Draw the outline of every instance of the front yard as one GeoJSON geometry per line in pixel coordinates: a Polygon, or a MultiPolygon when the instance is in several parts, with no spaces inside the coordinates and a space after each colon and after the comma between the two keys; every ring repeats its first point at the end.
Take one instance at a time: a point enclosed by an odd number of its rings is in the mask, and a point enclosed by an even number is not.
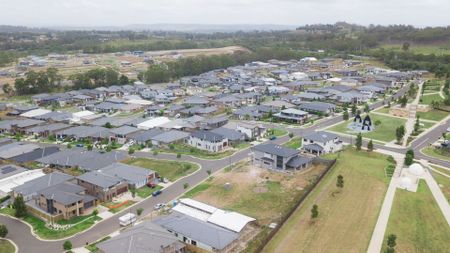
{"type": "Polygon", "coordinates": [[[141,198],[145,198],[149,197],[152,193],[158,190],[160,190],[164,187],[158,185],[154,188],[151,188],[145,185],[145,186],[142,187],[136,190],[136,194],[141,198]]]}
{"type": "MultiPolygon", "coordinates": [[[[395,140],[396,138],[395,132],[397,127],[406,123],[406,119],[405,119],[377,114],[370,114],[371,119],[373,125],[377,122],[381,123],[375,126],[375,130],[365,133],[361,134],[365,138],[376,140],[384,142],[389,142],[395,140]]],[[[328,130],[340,133],[348,134],[352,135],[356,135],[358,133],[351,130],[347,127],[353,121],[353,117],[349,120],[344,122],[327,129],[328,130]]],[[[363,119],[366,116],[362,116],[363,119]]]]}
{"type": "Polygon", "coordinates": [[[383,200],[389,181],[385,175],[384,168],[388,166],[387,156],[376,153],[363,151],[357,151],[349,148],[338,155],[332,155],[326,157],[337,157],[337,162],[331,170],[316,187],[296,211],[281,228],[262,252],[328,252],[366,252],[383,200]],[[314,204],[318,205],[319,215],[314,221],[311,217],[311,209],[314,204]],[[340,189],[336,187],[336,179],[338,175],[342,175],[344,179],[344,188],[340,189]]]}
{"type": "Polygon", "coordinates": [[[386,244],[386,239],[389,234],[395,234],[397,237],[395,251],[398,252],[447,252],[450,248],[450,228],[430,191],[425,181],[421,180],[416,193],[398,189],[397,190],[390,215],[387,229],[385,235],[385,243],[383,244],[384,248],[386,244]]]}
{"type": "Polygon", "coordinates": [[[186,144],[174,144],[169,148],[163,148],[155,149],[155,151],[166,153],[169,153],[185,155],[190,155],[198,158],[209,159],[221,159],[232,155],[238,150],[236,149],[231,147],[222,151],[218,152],[210,152],[192,147],[186,144]]]}
{"type": "Polygon", "coordinates": [[[115,213],[117,213],[127,208],[136,203],[135,201],[127,200],[126,200],[122,202],[110,202],[102,203],[102,205],[108,208],[110,212],[115,213]]]}
{"type": "Polygon", "coordinates": [[[175,181],[180,178],[188,175],[198,170],[199,166],[196,164],[187,162],[177,161],[160,160],[144,158],[131,158],[124,161],[127,164],[145,168],[150,169],[158,173],[161,177],[166,178],[171,181],[175,181]]]}

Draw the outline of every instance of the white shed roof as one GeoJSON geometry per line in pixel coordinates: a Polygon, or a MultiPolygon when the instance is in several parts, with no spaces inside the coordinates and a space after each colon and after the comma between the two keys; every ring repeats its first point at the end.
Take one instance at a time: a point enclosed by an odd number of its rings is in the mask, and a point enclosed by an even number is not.
{"type": "Polygon", "coordinates": [[[140,129],[145,129],[147,130],[161,125],[170,122],[170,119],[166,117],[156,117],[158,118],[153,118],[138,124],[137,127],[140,129]]]}
{"type": "Polygon", "coordinates": [[[51,110],[43,109],[39,108],[37,109],[31,110],[27,112],[21,114],[20,116],[30,118],[40,116],[51,112],[51,110]]]}
{"type": "Polygon", "coordinates": [[[209,217],[208,222],[212,223],[219,226],[230,230],[239,233],[247,224],[248,223],[253,221],[256,219],[234,212],[229,212],[219,209],[218,209],[209,217]]]}

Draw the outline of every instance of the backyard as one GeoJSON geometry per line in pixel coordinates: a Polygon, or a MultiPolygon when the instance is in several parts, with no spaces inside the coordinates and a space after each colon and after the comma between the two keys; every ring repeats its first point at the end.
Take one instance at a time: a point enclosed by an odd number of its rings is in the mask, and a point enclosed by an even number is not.
{"type": "Polygon", "coordinates": [[[447,252],[450,247],[450,228],[445,220],[443,215],[429,189],[425,181],[421,180],[416,193],[397,189],[388,224],[385,236],[386,237],[390,234],[395,234],[397,237],[395,251],[398,252],[447,252]]]}
{"type": "MultiPolygon", "coordinates": [[[[391,117],[387,115],[374,114],[370,114],[371,119],[373,124],[375,124],[375,129],[370,132],[364,133],[361,135],[365,138],[386,142],[394,141],[396,138],[395,132],[397,127],[406,123],[406,119],[395,117],[391,117]],[[376,125],[377,120],[381,124],[376,125]]],[[[352,119],[344,122],[327,129],[328,130],[332,131],[346,134],[357,135],[357,133],[347,128],[348,124],[354,120],[352,119]]],[[[364,116],[361,117],[364,118],[364,116]]]]}
{"type": "Polygon", "coordinates": [[[262,252],[366,252],[388,184],[388,179],[385,175],[384,169],[388,166],[387,156],[376,153],[348,149],[337,155],[333,154],[324,157],[337,157],[337,161],[332,169],[306,199],[304,203],[300,206],[273,238],[262,252]],[[311,208],[314,204],[318,205],[319,215],[314,222],[311,217],[311,208]],[[342,175],[344,179],[344,188],[340,189],[336,187],[336,179],[338,175],[342,175]]]}
{"type": "Polygon", "coordinates": [[[197,164],[186,162],[178,161],[160,160],[144,158],[133,158],[123,161],[127,164],[145,168],[150,169],[158,173],[161,177],[166,178],[171,181],[175,181],[180,178],[188,175],[198,170],[200,168],[197,164]]]}

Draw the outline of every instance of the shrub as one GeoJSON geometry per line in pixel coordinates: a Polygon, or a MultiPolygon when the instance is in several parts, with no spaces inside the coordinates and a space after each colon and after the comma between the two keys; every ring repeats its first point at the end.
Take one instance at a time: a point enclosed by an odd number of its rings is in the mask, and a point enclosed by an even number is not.
{"type": "Polygon", "coordinates": [[[7,229],[6,225],[2,224],[0,224],[0,236],[1,238],[5,238],[8,233],[8,229],[7,229]]]}
{"type": "Polygon", "coordinates": [[[72,249],[72,245],[71,241],[67,240],[68,241],[65,241],[63,245],[63,249],[67,251],[72,249]]]}

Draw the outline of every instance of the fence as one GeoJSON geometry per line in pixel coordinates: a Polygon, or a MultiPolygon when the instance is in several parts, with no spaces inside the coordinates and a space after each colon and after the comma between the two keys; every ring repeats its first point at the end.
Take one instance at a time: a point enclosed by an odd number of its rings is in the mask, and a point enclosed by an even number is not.
{"type": "Polygon", "coordinates": [[[314,184],[308,186],[308,187],[305,193],[301,196],[297,202],[292,208],[281,220],[275,228],[271,230],[267,237],[263,239],[261,244],[256,248],[255,252],[261,252],[268,243],[275,235],[284,224],[292,215],[309,195],[312,191],[322,180],[325,176],[331,169],[335,163],[337,159],[331,160],[326,160],[318,157],[314,159],[314,162],[326,163],[328,164],[325,170],[314,183],[314,184]]]}

